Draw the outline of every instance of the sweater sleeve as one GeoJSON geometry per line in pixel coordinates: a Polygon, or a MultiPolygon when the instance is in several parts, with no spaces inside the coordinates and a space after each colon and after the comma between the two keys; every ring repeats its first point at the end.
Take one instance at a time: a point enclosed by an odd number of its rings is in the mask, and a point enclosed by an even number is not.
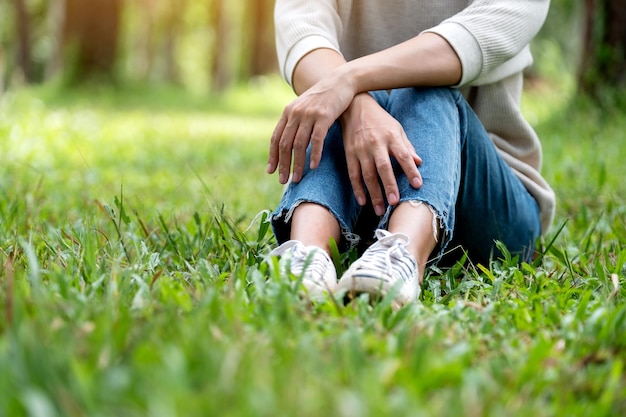
{"type": "Polygon", "coordinates": [[[288,83],[292,86],[292,77],[295,67],[301,58],[309,52],[316,49],[325,48],[333,49],[340,53],[339,41],[342,31],[342,24],[337,12],[335,0],[308,0],[304,1],[284,0],[277,0],[275,4],[274,17],[275,25],[276,45],[279,67],[282,75],[288,83]]]}
{"type": "Polygon", "coordinates": [[[489,78],[489,74],[500,67],[505,71],[508,63],[515,59],[525,60],[528,65],[532,60],[528,47],[531,40],[537,33],[545,21],[549,7],[549,0],[475,0],[466,8],[460,12],[427,31],[438,34],[448,41],[457,54],[462,64],[463,74],[459,85],[467,84],[482,78],[489,78]]]}

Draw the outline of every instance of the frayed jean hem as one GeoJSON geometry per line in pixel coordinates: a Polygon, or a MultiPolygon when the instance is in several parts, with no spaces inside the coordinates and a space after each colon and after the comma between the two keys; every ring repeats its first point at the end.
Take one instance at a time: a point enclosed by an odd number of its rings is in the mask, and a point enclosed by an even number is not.
{"type": "Polygon", "coordinates": [[[360,236],[351,232],[348,226],[340,218],[338,214],[330,207],[318,201],[307,199],[301,199],[296,201],[289,207],[280,207],[271,215],[271,224],[273,232],[279,243],[282,243],[290,239],[291,222],[294,211],[303,203],[310,203],[318,205],[327,209],[339,224],[342,237],[342,242],[337,242],[338,247],[345,246],[348,251],[357,246],[360,241],[360,236]]]}
{"type": "Polygon", "coordinates": [[[408,203],[415,207],[423,204],[427,206],[433,215],[432,228],[433,237],[437,244],[437,248],[430,256],[431,262],[436,263],[444,254],[447,247],[453,236],[453,222],[450,217],[444,215],[444,211],[436,208],[430,203],[425,200],[417,198],[406,198],[401,200],[396,206],[388,206],[377,227],[380,229],[388,230],[389,221],[395,208],[402,203],[408,203]]]}

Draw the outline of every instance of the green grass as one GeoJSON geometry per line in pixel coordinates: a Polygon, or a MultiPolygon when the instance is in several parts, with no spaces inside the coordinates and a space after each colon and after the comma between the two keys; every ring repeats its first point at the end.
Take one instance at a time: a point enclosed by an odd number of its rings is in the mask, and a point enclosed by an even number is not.
{"type": "Polygon", "coordinates": [[[528,91],[523,106],[545,143],[544,172],[559,196],[559,212],[553,229],[545,240],[546,255],[539,263],[517,267],[511,258],[489,265],[460,264],[448,271],[433,272],[425,285],[421,303],[393,312],[387,300],[373,306],[364,299],[345,307],[330,301],[313,305],[299,299],[289,282],[276,275],[263,259],[274,244],[261,211],[274,207],[282,190],[275,177],[264,174],[268,138],[289,92],[273,81],[238,89],[219,99],[162,90],[135,89],[120,91],[101,89],[66,92],[49,87],[7,94],[0,101],[0,416],[332,416],[614,416],[626,414],[626,243],[626,150],[626,113],[594,109],[585,102],[568,107],[567,98],[547,89],[528,91]]]}

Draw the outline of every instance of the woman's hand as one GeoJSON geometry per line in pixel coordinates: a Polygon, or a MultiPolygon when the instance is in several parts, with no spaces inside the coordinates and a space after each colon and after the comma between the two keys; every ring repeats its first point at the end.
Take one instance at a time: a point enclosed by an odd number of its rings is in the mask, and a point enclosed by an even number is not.
{"type": "Polygon", "coordinates": [[[349,78],[338,71],[334,71],[315,84],[286,107],[272,135],[270,145],[267,172],[272,174],[278,167],[280,183],[285,184],[288,180],[293,158],[293,174],[292,181],[297,183],[301,180],[304,169],[306,157],[306,150],[310,142],[312,146],[310,165],[312,169],[317,168],[321,159],[324,140],[331,125],[338,119],[351,103],[356,93],[355,89],[349,78]]]}
{"type": "Polygon", "coordinates": [[[406,175],[413,187],[418,188],[422,186],[422,179],[417,167],[422,161],[407,137],[400,123],[390,115],[367,93],[362,93],[355,97],[349,108],[341,117],[344,144],[349,175],[355,197],[361,206],[366,203],[366,194],[363,184],[367,187],[373,206],[377,215],[382,216],[385,211],[385,202],[380,185],[381,181],[388,204],[394,205],[399,202],[399,191],[392,165],[391,157],[395,158],[406,175]]]}

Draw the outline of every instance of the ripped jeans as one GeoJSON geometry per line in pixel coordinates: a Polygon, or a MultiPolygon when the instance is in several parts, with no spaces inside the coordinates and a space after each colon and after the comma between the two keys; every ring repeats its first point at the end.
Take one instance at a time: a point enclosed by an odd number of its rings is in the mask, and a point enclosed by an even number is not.
{"type": "MultiPolygon", "coordinates": [[[[422,202],[431,206],[438,220],[435,226],[441,228],[438,248],[430,257],[435,260],[446,254],[445,258],[452,261],[467,252],[471,261],[485,264],[501,255],[495,243],[500,240],[511,254],[520,256],[520,261],[530,262],[541,229],[538,205],[511,169],[500,156],[483,126],[459,91],[451,88],[406,88],[389,91],[377,91],[371,93],[380,105],[401,124],[423,162],[419,167],[424,184],[418,189],[413,188],[397,162],[392,159],[400,194],[400,202],[422,202]]],[[[324,143],[322,159],[318,168],[310,170],[307,163],[302,180],[298,184],[290,183],[271,219],[273,230],[279,244],[289,239],[291,215],[299,203],[310,202],[326,207],[337,219],[342,231],[342,248],[346,249],[363,241],[371,240],[375,228],[386,228],[389,217],[394,207],[389,206],[382,219],[374,214],[371,205],[359,206],[354,196],[348,174],[340,124],[336,122],[329,130],[324,143]]],[[[311,155],[309,146],[307,158],[311,155]]]]}

